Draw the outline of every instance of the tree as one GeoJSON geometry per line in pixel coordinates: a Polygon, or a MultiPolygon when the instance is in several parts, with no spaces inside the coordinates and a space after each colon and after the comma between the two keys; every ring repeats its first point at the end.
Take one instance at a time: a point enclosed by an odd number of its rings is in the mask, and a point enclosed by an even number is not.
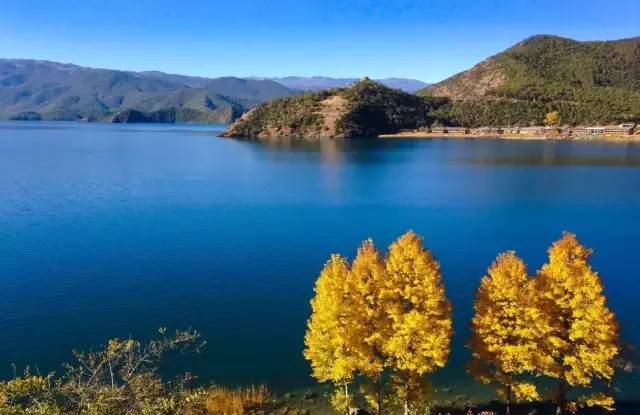
{"type": "Polygon", "coordinates": [[[198,352],[203,345],[197,332],[192,330],[176,331],[174,335],[168,335],[163,327],[158,338],[145,343],[132,339],[111,339],[106,346],[90,352],[74,351],[75,363],[65,365],[65,375],[58,379],[52,374],[45,376],[33,373],[28,367],[23,375],[6,382],[0,382],[0,413],[4,415],[69,415],[73,414],[94,415],[182,415],[192,413],[200,407],[203,394],[200,390],[190,390],[185,386],[194,377],[188,373],[180,375],[173,382],[165,382],[158,373],[159,367],[165,356],[171,352],[198,352]]]}
{"type": "MultiPolygon", "coordinates": [[[[557,400],[557,412],[560,413],[567,407],[566,390],[568,386],[588,386],[596,378],[610,380],[614,371],[614,359],[618,352],[618,324],[613,313],[607,306],[602,283],[597,273],[593,271],[588,260],[593,251],[582,245],[573,233],[564,233],[562,238],[552,244],[548,251],[548,260],[537,274],[537,290],[543,303],[543,308],[551,324],[551,333],[547,336],[546,349],[549,363],[545,369],[547,374],[558,379],[557,400]]],[[[587,405],[609,407],[614,403],[611,398],[602,394],[597,394],[582,400],[587,405]]]]}
{"type": "Polygon", "coordinates": [[[348,386],[353,379],[356,369],[356,361],[348,345],[350,331],[345,314],[347,279],[349,275],[349,266],[345,258],[334,254],[325,265],[316,282],[314,297],[311,301],[312,313],[307,325],[307,331],[305,335],[305,344],[304,357],[311,362],[312,375],[321,382],[330,382],[344,387],[344,392],[340,392],[341,400],[348,408],[349,400],[348,386]]]}
{"type": "Polygon", "coordinates": [[[364,396],[374,409],[376,414],[380,414],[382,405],[382,377],[384,369],[385,359],[382,349],[383,343],[389,332],[391,322],[380,303],[380,294],[386,279],[386,272],[384,263],[372,240],[368,239],[362,243],[352,264],[347,284],[347,290],[349,294],[348,305],[346,309],[351,334],[348,339],[350,349],[354,351],[356,360],[355,364],[359,373],[372,380],[373,385],[363,384],[362,391],[364,396]]]}
{"type": "Polygon", "coordinates": [[[545,116],[544,120],[544,124],[548,126],[556,126],[559,124],[560,120],[560,115],[558,111],[551,111],[553,112],[548,112],[545,116]]]}
{"type": "Polygon", "coordinates": [[[391,327],[383,347],[388,366],[393,370],[395,378],[401,378],[400,385],[406,389],[402,392],[405,415],[410,413],[411,397],[424,395],[420,389],[426,384],[420,380],[425,375],[445,366],[450,350],[450,342],[452,333],[451,306],[446,297],[443,283],[441,279],[439,263],[434,259],[431,252],[422,247],[422,239],[412,231],[408,231],[391,245],[385,261],[387,277],[381,296],[383,306],[389,315],[391,327]]]}
{"type": "Polygon", "coordinates": [[[476,295],[475,312],[471,322],[472,334],[468,343],[472,351],[472,359],[469,365],[469,371],[479,380],[484,383],[497,383],[499,387],[498,391],[507,402],[507,414],[509,414],[511,399],[524,400],[534,400],[539,398],[535,385],[521,380],[516,375],[535,372],[538,366],[539,347],[548,330],[543,314],[539,307],[532,280],[528,277],[526,265],[512,250],[498,256],[482,279],[476,295]]]}

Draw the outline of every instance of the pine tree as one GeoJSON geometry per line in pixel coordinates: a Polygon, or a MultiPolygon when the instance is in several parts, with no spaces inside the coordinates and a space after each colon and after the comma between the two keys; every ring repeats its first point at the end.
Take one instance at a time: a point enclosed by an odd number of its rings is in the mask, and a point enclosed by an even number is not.
{"type": "MultiPolygon", "coordinates": [[[[593,271],[587,260],[593,251],[581,245],[573,233],[564,233],[563,237],[554,243],[548,250],[549,258],[538,273],[537,289],[543,301],[543,308],[551,322],[552,332],[547,338],[547,353],[552,362],[546,368],[547,374],[559,379],[557,394],[558,413],[562,412],[568,404],[566,400],[566,390],[568,386],[588,386],[596,378],[610,380],[614,372],[613,361],[618,352],[618,324],[613,313],[607,306],[602,283],[597,273],[593,271]]],[[[602,394],[597,394],[582,400],[586,405],[608,407],[612,406],[612,399],[602,394]]]]}
{"type": "Polygon", "coordinates": [[[534,400],[539,398],[535,385],[519,379],[518,374],[535,372],[539,363],[539,346],[549,330],[536,297],[532,280],[528,277],[526,265],[512,250],[498,256],[482,279],[476,295],[475,312],[471,322],[472,334],[468,343],[472,351],[472,359],[469,365],[469,369],[472,375],[484,383],[498,383],[499,392],[506,401],[509,415],[511,399],[534,400]]]}
{"type": "Polygon", "coordinates": [[[325,265],[318,278],[314,289],[315,295],[311,302],[312,313],[307,325],[307,331],[305,335],[305,344],[304,357],[311,362],[312,375],[321,382],[331,382],[344,388],[344,392],[340,392],[342,402],[348,407],[350,396],[348,390],[348,386],[355,374],[356,368],[356,360],[348,345],[350,334],[350,329],[344,312],[347,292],[347,280],[349,272],[349,266],[346,260],[340,255],[332,255],[330,259],[325,265]]]}
{"type": "Polygon", "coordinates": [[[450,350],[450,342],[452,333],[451,306],[446,297],[443,283],[441,279],[439,263],[434,259],[430,251],[423,248],[421,238],[412,231],[408,231],[391,245],[385,261],[387,277],[381,297],[383,306],[391,319],[391,330],[383,346],[388,365],[407,390],[402,393],[404,397],[404,413],[409,414],[412,396],[423,396],[422,391],[408,389],[422,388],[425,383],[420,380],[425,375],[445,366],[450,350]]]}
{"type": "Polygon", "coordinates": [[[376,414],[380,414],[382,403],[382,378],[385,360],[382,351],[383,340],[387,337],[390,326],[389,319],[380,303],[380,294],[386,279],[386,272],[384,264],[372,240],[368,239],[362,243],[352,264],[351,270],[348,281],[349,304],[346,309],[350,335],[348,343],[355,356],[357,369],[359,373],[372,380],[372,384],[363,385],[362,391],[366,399],[374,409],[376,414]]]}

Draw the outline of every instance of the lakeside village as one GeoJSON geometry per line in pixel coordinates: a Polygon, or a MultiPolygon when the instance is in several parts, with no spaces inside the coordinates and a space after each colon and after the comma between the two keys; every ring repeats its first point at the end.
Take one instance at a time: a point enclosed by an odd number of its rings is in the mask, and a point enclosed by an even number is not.
{"type": "Polygon", "coordinates": [[[457,127],[428,127],[412,130],[404,130],[396,134],[383,135],[380,137],[428,137],[433,136],[472,137],[488,137],[534,139],[596,139],[600,138],[617,139],[640,139],[640,128],[634,123],[624,123],[618,125],[596,126],[558,126],[552,125],[521,127],[481,127],[477,128],[457,127]]]}

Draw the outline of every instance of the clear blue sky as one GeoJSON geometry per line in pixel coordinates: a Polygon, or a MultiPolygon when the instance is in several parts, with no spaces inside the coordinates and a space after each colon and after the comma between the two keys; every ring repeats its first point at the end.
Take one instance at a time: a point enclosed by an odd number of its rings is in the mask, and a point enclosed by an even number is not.
{"type": "Polygon", "coordinates": [[[168,72],[207,76],[270,76],[303,75],[394,77],[410,77],[428,81],[441,80],[533,34],[548,33],[584,40],[625,38],[640,35],[640,0],[512,0],[498,1],[464,0],[420,1],[400,0],[390,1],[368,0],[341,1],[333,0],[197,0],[84,0],[3,0],[0,9],[0,57],[49,59],[89,66],[133,70],[157,69],[168,72]]]}

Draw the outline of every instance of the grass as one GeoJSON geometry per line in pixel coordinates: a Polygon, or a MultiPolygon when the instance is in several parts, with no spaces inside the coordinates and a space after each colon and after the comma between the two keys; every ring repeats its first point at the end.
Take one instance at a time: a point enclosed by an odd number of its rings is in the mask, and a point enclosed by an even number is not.
{"type": "Polygon", "coordinates": [[[264,385],[253,386],[233,389],[222,386],[214,386],[207,390],[205,401],[205,406],[207,414],[216,415],[242,415],[253,409],[258,409],[267,405],[275,401],[275,395],[264,385]]]}

